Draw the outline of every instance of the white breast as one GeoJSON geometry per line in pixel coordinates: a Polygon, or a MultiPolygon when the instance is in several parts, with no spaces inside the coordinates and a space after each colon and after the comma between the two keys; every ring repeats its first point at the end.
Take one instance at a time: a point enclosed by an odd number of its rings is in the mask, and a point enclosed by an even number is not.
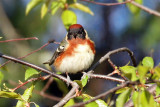
{"type": "Polygon", "coordinates": [[[61,65],[58,69],[57,67],[57,71],[64,72],[72,73],[76,73],[76,72],[88,69],[92,63],[94,59],[94,54],[90,47],[87,45],[78,45],[78,47],[74,50],[75,52],[75,54],[71,56],[67,57],[65,57],[62,61],[61,65]]]}

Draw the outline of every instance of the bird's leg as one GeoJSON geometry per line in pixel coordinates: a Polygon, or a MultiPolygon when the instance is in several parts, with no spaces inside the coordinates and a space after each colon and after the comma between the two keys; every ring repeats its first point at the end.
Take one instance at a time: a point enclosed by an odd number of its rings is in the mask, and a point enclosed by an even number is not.
{"type": "Polygon", "coordinates": [[[67,78],[67,84],[66,82],[67,86],[69,86],[69,83],[71,80],[68,74],[68,72],[66,72],[67,78]]]}

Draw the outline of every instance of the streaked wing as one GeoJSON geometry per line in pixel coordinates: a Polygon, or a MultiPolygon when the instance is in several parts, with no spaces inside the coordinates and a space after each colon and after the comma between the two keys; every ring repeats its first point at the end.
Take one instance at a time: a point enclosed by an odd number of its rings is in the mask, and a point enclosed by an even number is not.
{"type": "Polygon", "coordinates": [[[54,53],[51,59],[49,60],[48,64],[51,65],[53,64],[55,60],[59,55],[60,54],[65,51],[68,43],[67,42],[65,38],[64,38],[62,42],[60,44],[56,51],[54,53]]]}

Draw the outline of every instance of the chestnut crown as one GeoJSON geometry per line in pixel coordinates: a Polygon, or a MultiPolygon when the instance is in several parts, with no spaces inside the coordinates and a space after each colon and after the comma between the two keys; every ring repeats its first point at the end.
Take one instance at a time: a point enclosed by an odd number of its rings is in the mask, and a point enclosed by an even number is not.
{"type": "Polygon", "coordinates": [[[70,40],[74,38],[75,40],[76,38],[85,39],[86,37],[86,33],[83,27],[79,24],[74,24],[70,26],[69,29],[67,36],[67,39],[70,40]]]}

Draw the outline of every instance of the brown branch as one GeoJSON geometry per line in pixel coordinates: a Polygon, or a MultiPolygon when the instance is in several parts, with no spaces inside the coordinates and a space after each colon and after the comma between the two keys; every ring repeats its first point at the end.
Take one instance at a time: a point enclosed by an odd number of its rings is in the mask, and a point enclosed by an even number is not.
{"type": "MultiPolygon", "coordinates": [[[[47,98],[54,101],[60,101],[61,99],[61,98],[54,96],[51,95],[46,93],[42,93],[39,91],[34,89],[33,92],[37,94],[43,96],[41,97],[47,98]]],[[[14,81],[8,80],[8,82],[12,85],[17,86],[19,84],[15,82],[14,81]]],[[[23,86],[19,88],[26,90],[24,89],[27,89],[27,87],[25,86],[23,86]]]]}
{"type": "Polygon", "coordinates": [[[10,60],[15,62],[18,63],[22,64],[27,66],[38,70],[48,74],[54,77],[58,78],[63,81],[67,83],[67,82],[72,85],[74,82],[66,80],[68,79],[62,76],[57,74],[55,74],[55,73],[45,69],[33,64],[26,62],[16,58],[2,54],[0,52],[0,57],[2,57],[2,58],[10,60]]]}
{"type": "Polygon", "coordinates": [[[70,98],[71,98],[75,95],[76,91],[79,87],[77,83],[74,82],[74,85],[67,95],[58,103],[54,106],[52,107],[60,107],[64,105],[66,103],[67,103],[68,100],[69,102],[70,98]]]}
{"type": "Polygon", "coordinates": [[[96,96],[92,99],[84,102],[78,103],[72,106],[73,107],[80,107],[84,106],[84,105],[94,101],[103,97],[118,90],[119,89],[126,87],[126,86],[138,84],[138,82],[134,81],[135,82],[129,81],[128,81],[124,83],[119,86],[118,86],[107,91],[103,93],[96,96]]]}
{"type": "Polygon", "coordinates": [[[57,107],[64,105],[68,100],[68,98],[74,95],[76,91],[76,89],[80,88],[79,87],[77,83],[72,81],[68,81],[68,79],[62,76],[50,71],[45,69],[33,64],[23,61],[19,59],[17,59],[13,57],[5,55],[0,53],[0,57],[10,60],[12,60],[13,61],[27,66],[38,70],[48,74],[61,80],[65,82],[66,83],[70,84],[72,87],[72,88],[68,94],[57,104],[54,106],[57,107]]]}
{"type": "MultiPolygon", "coordinates": [[[[147,88],[147,91],[152,94],[155,92],[157,85],[158,84],[155,84],[151,85],[151,86],[147,88]]],[[[134,106],[134,105],[132,100],[131,97],[129,101],[125,103],[124,107],[130,107],[134,106]]]]}
{"type": "Polygon", "coordinates": [[[101,57],[99,61],[93,65],[90,69],[91,70],[95,69],[98,65],[102,63],[106,60],[108,61],[108,59],[112,67],[114,67],[114,69],[116,69],[115,66],[116,67],[113,63],[110,58],[111,55],[121,52],[128,52],[128,53],[131,58],[133,65],[134,66],[136,66],[136,60],[135,60],[133,52],[128,49],[129,48],[124,47],[123,48],[119,48],[112,51],[110,51],[102,57],[101,57]]]}
{"type": "Polygon", "coordinates": [[[118,3],[102,3],[88,0],[80,0],[83,1],[95,4],[105,6],[112,6],[125,4],[131,2],[129,0],[124,2],[118,3]]]}
{"type": "Polygon", "coordinates": [[[97,5],[108,6],[120,5],[123,4],[130,3],[135,6],[147,12],[156,16],[160,17],[160,12],[158,12],[149,8],[147,8],[147,7],[142,5],[138,3],[133,0],[126,0],[125,2],[117,3],[102,3],[88,0],[80,0],[83,1],[95,4],[97,5]]]}
{"type": "Polygon", "coordinates": [[[36,37],[32,37],[28,38],[22,38],[12,39],[8,40],[0,41],[0,43],[11,42],[19,41],[30,40],[38,40],[38,38],[36,37]]]}
{"type": "Polygon", "coordinates": [[[47,75],[45,76],[36,78],[32,78],[20,85],[15,88],[11,89],[13,92],[23,86],[30,82],[38,80],[45,80],[49,78],[50,76],[51,75],[47,75]]]}
{"type": "Polygon", "coordinates": [[[54,78],[50,77],[48,81],[44,87],[41,91],[41,93],[44,93],[49,87],[52,82],[53,82],[54,78]]]}
{"type": "MultiPolygon", "coordinates": [[[[53,40],[49,40],[51,41],[47,41],[49,42],[45,44],[39,48],[29,53],[24,56],[20,57],[18,57],[18,59],[22,59],[38,51],[39,51],[50,44],[51,43],[59,44],[58,43],[60,42],[56,42],[53,40]]],[[[0,66],[0,68],[4,66],[10,62],[12,61],[9,61],[11,60],[7,61],[0,66]]]]}
{"type": "Polygon", "coordinates": [[[110,80],[122,83],[126,82],[125,81],[125,80],[117,78],[104,75],[97,74],[93,74],[89,73],[87,75],[92,78],[101,79],[110,80]]]}
{"type": "Polygon", "coordinates": [[[130,3],[137,7],[138,7],[143,10],[147,12],[156,16],[160,17],[160,13],[156,11],[146,7],[142,5],[135,2],[135,1],[127,0],[131,2],[130,3]]]}

